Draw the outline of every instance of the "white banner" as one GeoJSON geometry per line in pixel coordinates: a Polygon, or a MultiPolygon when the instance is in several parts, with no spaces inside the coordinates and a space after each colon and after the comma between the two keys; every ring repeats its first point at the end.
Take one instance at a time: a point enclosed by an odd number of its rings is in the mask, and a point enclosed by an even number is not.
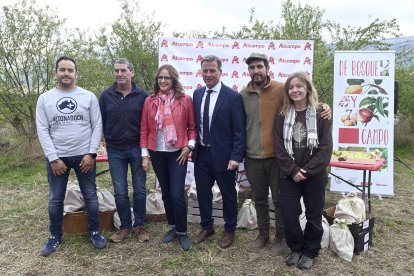
{"type": "Polygon", "coordinates": [[[312,77],[313,61],[313,49],[314,45],[312,40],[242,40],[234,39],[224,40],[202,39],[166,38],[162,37],[159,40],[159,65],[170,64],[176,68],[180,75],[180,80],[184,87],[186,94],[192,95],[193,91],[197,88],[205,85],[202,78],[201,71],[201,61],[204,56],[212,54],[218,56],[222,61],[222,75],[221,79],[223,83],[237,91],[240,91],[251,80],[248,71],[245,61],[250,54],[254,52],[264,53],[268,56],[270,68],[269,75],[272,79],[284,82],[290,73],[298,71],[305,71],[312,77]]]}
{"type": "MultiPolygon", "coordinates": [[[[159,40],[159,65],[170,64],[176,68],[179,73],[181,82],[185,90],[185,93],[192,96],[194,90],[205,85],[201,72],[201,61],[204,56],[209,55],[217,55],[222,61],[222,74],[221,81],[226,85],[233,88],[236,91],[240,91],[251,79],[248,72],[246,60],[254,51],[268,55],[270,68],[269,75],[271,79],[284,82],[290,73],[301,71],[307,72],[311,78],[313,70],[313,52],[314,42],[311,40],[246,40],[232,39],[226,40],[170,38],[161,37],[159,40]]],[[[248,189],[250,186],[243,170],[240,170],[238,177],[238,185],[241,190],[248,189]]]]}
{"type": "MultiPolygon", "coordinates": [[[[394,151],[393,147],[394,133],[394,86],[395,52],[391,51],[337,51],[334,57],[334,89],[333,112],[333,134],[334,152],[347,151],[357,152],[355,156],[362,152],[368,152],[385,159],[384,165],[377,171],[372,172],[371,185],[371,194],[394,196],[393,181],[393,169],[394,151]]],[[[363,186],[363,174],[362,170],[346,169],[332,167],[331,172],[352,183],[357,186],[363,186]]],[[[336,177],[331,178],[331,191],[345,192],[358,190],[336,177]]]]}

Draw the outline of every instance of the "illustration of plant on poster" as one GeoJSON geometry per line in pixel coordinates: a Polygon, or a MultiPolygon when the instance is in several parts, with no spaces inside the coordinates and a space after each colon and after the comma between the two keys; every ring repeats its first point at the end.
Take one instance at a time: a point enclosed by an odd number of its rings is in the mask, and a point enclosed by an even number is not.
{"type": "MultiPolygon", "coordinates": [[[[395,52],[391,51],[337,51],[334,57],[334,90],[333,113],[333,135],[334,149],[332,158],[345,157],[349,163],[371,164],[382,158],[386,160],[378,171],[372,172],[371,185],[371,194],[394,196],[393,181],[393,164],[394,154],[393,150],[394,130],[394,84],[395,52]]],[[[363,174],[361,170],[347,169],[331,167],[332,173],[358,186],[363,186],[363,174]]],[[[331,184],[331,191],[341,192],[356,191],[358,190],[332,175],[331,184]]]]}

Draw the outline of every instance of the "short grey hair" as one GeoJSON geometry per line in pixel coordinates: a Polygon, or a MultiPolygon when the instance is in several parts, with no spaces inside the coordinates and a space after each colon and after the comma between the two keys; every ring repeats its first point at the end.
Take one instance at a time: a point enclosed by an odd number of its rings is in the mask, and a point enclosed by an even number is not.
{"type": "Polygon", "coordinates": [[[121,58],[117,60],[116,59],[115,64],[126,64],[128,68],[130,71],[134,71],[134,65],[126,58],[121,58]]]}

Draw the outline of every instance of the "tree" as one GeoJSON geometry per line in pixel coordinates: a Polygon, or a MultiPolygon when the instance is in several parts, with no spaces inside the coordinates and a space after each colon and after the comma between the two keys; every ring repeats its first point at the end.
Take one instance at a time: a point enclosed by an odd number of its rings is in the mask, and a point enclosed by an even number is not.
{"type": "Polygon", "coordinates": [[[313,81],[316,87],[321,101],[332,104],[333,91],[334,53],[335,50],[362,50],[366,47],[371,47],[375,49],[388,49],[389,45],[381,41],[385,35],[399,36],[399,28],[395,18],[389,21],[376,19],[367,26],[355,28],[350,26],[344,27],[332,21],[324,19],[324,11],[319,8],[309,5],[293,4],[291,0],[287,0],[282,3],[281,21],[277,23],[272,21],[267,22],[258,20],[254,18],[254,9],[251,10],[249,20],[247,25],[242,25],[239,31],[231,32],[227,32],[224,26],[220,32],[214,32],[214,37],[219,38],[242,39],[261,39],[314,40],[314,52],[313,81]],[[325,34],[327,38],[323,36],[325,34]]]}
{"type": "Polygon", "coordinates": [[[409,130],[405,129],[404,130],[405,133],[414,133],[414,107],[413,109],[414,103],[414,62],[409,65],[399,66],[396,68],[395,77],[398,81],[400,90],[399,91],[398,107],[399,113],[403,119],[407,122],[410,128],[409,130]]]}
{"type": "Polygon", "coordinates": [[[161,23],[155,21],[149,16],[142,13],[136,1],[132,0],[121,0],[122,13],[120,17],[111,27],[110,34],[108,34],[106,28],[102,28],[97,38],[97,44],[100,48],[99,52],[102,53],[102,57],[105,63],[112,65],[116,59],[123,57],[127,58],[135,65],[135,82],[149,91],[152,90],[153,76],[157,69],[158,65],[157,59],[158,53],[158,39],[160,32],[161,23]]]}
{"type": "Polygon", "coordinates": [[[322,102],[332,103],[333,87],[333,54],[330,50],[325,39],[322,35],[327,27],[327,23],[323,18],[324,11],[319,9],[318,7],[313,7],[309,5],[302,6],[299,4],[296,6],[289,0],[282,4],[282,16],[284,23],[281,28],[282,36],[283,39],[310,39],[314,40],[314,55],[313,78],[313,82],[317,89],[320,100],[322,102]]]}
{"type": "Polygon", "coordinates": [[[35,117],[35,107],[38,96],[49,89],[53,84],[53,70],[55,57],[65,49],[59,31],[64,21],[56,17],[47,6],[43,9],[38,8],[34,0],[29,1],[23,0],[12,6],[3,6],[0,18],[0,119],[9,124],[22,135],[31,140],[36,136],[35,117]]]}
{"type": "Polygon", "coordinates": [[[71,44],[66,54],[74,58],[77,62],[78,72],[77,85],[93,92],[98,96],[113,80],[112,70],[113,70],[112,64],[108,62],[103,62],[103,58],[96,40],[82,30],[76,29],[76,30],[68,34],[68,38],[71,44]]]}
{"type": "Polygon", "coordinates": [[[275,25],[273,21],[266,22],[264,21],[260,21],[254,18],[254,8],[251,8],[248,23],[241,25],[240,30],[234,32],[228,33],[224,25],[219,33],[218,31],[214,32],[214,38],[223,39],[264,39],[262,40],[269,39],[267,40],[274,39],[281,39],[282,35],[281,34],[281,29],[280,25],[275,25]]]}

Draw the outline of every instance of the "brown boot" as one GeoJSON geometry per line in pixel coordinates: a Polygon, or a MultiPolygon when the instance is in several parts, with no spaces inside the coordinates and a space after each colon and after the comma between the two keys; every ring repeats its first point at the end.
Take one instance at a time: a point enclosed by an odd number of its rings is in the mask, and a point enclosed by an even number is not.
{"type": "Polygon", "coordinates": [[[234,233],[232,233],[224,232],[223,236],[219,244],[221,248],[225,249],[226,248],[230,247],[234,242],[234,233]]]}
{"type": "Polygon", "coordinates": [[[284,233],[279,233],[283,231],[277,231],[276,234],[275,239],[275,243],[272,247],[271,249],[271,253],[275,256],[279,256],[283,255],[288,252],[288,247],[286,243],[286,239],[285,238],[284,233]]]}
{"type": "Polygon", "coordinates": [[[133,228],[133,232],[136,237],[137,237],[139,242],[145,242],[149,241],[149,234],[144,228],[144,226],[139,226],[135,228],[133,228]]]}
{"type": "Polygon", "coordinates": [[[195,238],[193,242],[196,244],[199,244],[209,237],[210,236],[215,234],[214,228],[210,230],[206,230],[202,229],[195,238]]]}
{"type": "Polygon", "coordinates": [[[259,233],[256,239],[251,242],[251,246],[254,248],[261,248],[265,246],[269,243],[269,229],[259,229],[259,233]]]}
{"type": "Polygon", "coordinates": [[[110,241],[115,242],[115,243],[120,242],[126,238],[131,234],[132,230],[130,229],[120,229],[110,237],[110,241]]]}

